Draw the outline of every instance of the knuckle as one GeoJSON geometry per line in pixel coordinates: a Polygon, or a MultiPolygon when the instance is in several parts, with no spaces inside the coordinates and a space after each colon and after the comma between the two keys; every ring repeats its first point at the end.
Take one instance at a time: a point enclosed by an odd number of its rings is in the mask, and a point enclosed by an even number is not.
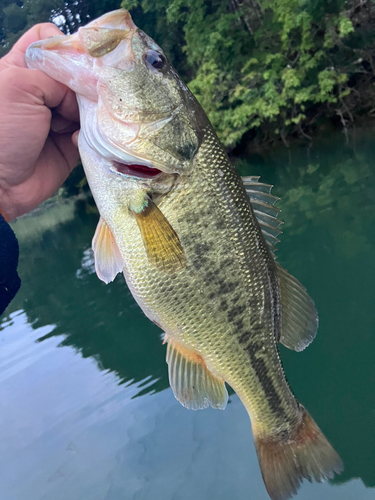
{"type": "Polygon", "coordinates": [[[2,58],[0,60],[0,71],[3,71],[8,68],[13,66],[17,66],[15,59],[14,52],[12,49],[11,51],[2,58]]]}
{"type": "Polygon", "coordinates": [[[61,31],[54,23],[50,22],[45,22],[47,23],[40,23],[32,28],[36,31],[36,32],[41,40],[49,37],[63,34],[61,31]]]}
{"type": "Polygon", "coordinates": [[[34,25],[33,29],[35,29],[39,32],[40,30],[45,28],[47,27],[52,28],[56,28],[56,25],[54,23],[50,22],[46,22],[44,23],[38,23],[35,25],[34,25]]]}
{"type": "Polygon", "coordinates": [[[33,70],[30,70],[26,68],[13,67],[9,67],[0,72],[0,98],[3,103],[10,102],[21,102],[34,101],[38,103],[40,99],[40,93],[38,81],[38,75],[35,75],[33,70]]]}

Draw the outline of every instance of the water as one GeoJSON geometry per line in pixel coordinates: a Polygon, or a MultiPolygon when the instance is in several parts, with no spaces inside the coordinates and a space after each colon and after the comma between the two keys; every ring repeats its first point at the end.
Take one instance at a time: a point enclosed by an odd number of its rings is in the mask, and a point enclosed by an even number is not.
{"type": "MultiPolygon", "coordinates": [[[[106,287],[94,274],[90,243],[98,217],[84,205],[68,203],[52,207],[31,218],[19,220],[14,226],[20,242],[22,288],[0,321],[0,500],[211,500],[268,500],[257,464],[247,413],[234,393],[225,412],[209,409],[199,412],[187,411],[175,400],[168,384],[165,348],[160,341],[161,331],[145,318],[128,291],[122,276],[106,287]]],[[[304,484],[297,498],[304,500],[360,500],[375,499],[375,382],[374,357],[375,314],[374,301],[375,263],[375,201],[374,130],[352,132],[349,146],[339,133],[316,142],[310,150],[296,147],[260,155],[251,154],[236,161],[242,175],[262,175],[262,180],[275,184],[274,193],[281,197],[282,218],[285,222],[278,253],[278,260],[304,284],[315,301],[320,315],[320,326],[317,338],[305,352],[295,353],[282,348],[281,353],[287,376],[296,395],[309,410],[344,460],[345,470],[341,476],[325,484],[304,484]]]]}

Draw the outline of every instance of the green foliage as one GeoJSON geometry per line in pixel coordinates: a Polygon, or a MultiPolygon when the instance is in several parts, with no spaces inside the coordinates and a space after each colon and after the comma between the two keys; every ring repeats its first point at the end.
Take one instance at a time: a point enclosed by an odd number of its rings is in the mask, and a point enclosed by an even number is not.
{"type": "Polygon", "coordinates": [[[5,32],[12,33],[16,33],[24,29],[27,23],[27,18],[26,11],[16,4],[13,3],[3,8],[4,18],[4,28],[5,32]]]}
{"type": "MultiPolygon", "coordinates": [[[[312,128],[320,116],[331,117],[339,116],[343,125],[362,109],[369,111],[374,108],[373,82],[375,75],[373,57],[375,50],[375,3],[364,0],[231,0],[123,0],[121,5],[130,10],[136,23],[162,46],[207,113],[222,142],[228,147],[233,147],[248,131],[255,130],[265,139],[280,135],[283,139],[296,132],[304,134],[304,129],[312,128]]],[[[80,25],[120,6],[120,0],[3,0],[3,6],[0,10],[0,56],[4,55],[21,35],[35,23],[56,20],[64,32],[72,32],[80,25]]]]}
{"type": "Polygon", "coordinates": [[[123,0],[122,6],[131,10],[136,22],[165,48],[164,40],[168,39],[167,50],[174,64],[204,108],[223,143],[230,147],[238,143],[244,134],[252,129],[261,129],[266,135],[279,134],[284,137],[313,123],[319,114],[353,117],[348,108],[353,100],[352,88],[366,72],[372,79],[375,71],[367,69],[372,65],[372,57],[375,47],[369,2],[350,1],[298,0],[180,0],[123,0]],[[147,14],[147,25],[144,24],[143,14],[147,14]]]}
{"type": "Polygon", "coordinates": [[[50,20],[63,12],[64,6],[63,0],[19,0],[13,1],[5,0],[5,6],[0,11],[0,57],[6,54],[16,41],[25,31],[38,22],[46,22],[50,20]]]}

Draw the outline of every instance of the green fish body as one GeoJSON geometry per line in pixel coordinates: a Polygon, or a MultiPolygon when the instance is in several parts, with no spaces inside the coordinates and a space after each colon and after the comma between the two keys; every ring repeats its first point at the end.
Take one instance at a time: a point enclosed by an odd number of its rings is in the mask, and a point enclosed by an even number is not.
{"type": "Polygon", "coordinates": [[[27,58],[29,66],[45,71],[77,92],[81,113],[80,153],[87,177],[101,216],[93,243],[98,276],[106,282],[112,281],[118,272],[123,272],[130,290],[145,314],[165,332],[170,383],[176,397],[188,409],[225,408],[228,397],[225,382],[235,390],[249,413],[262,474],[269,494],[273,500],[284,500],[295,494],[303,478],[320,481],[342,470],[341,460],[303,406],[294,397],[286,381],[279,357],[277,345],[279,341],[291,349],[302,350],[314,339],[318,322],[315,306],[303,287],[275,261],[272,245],[279,232],[271,189],[253,177],[243,180],[239,177],[196,100],[182,83],[158,46],[135,26],[127,12],[122,10],[103,16],[72,36],[38,42],[28,49],[27,58]],[[77,55],[71,61],[68,55],[78,49],[80,69],[76,71],[77,55]],[[64,72],[56,61],[64,64],[64,72]]]}

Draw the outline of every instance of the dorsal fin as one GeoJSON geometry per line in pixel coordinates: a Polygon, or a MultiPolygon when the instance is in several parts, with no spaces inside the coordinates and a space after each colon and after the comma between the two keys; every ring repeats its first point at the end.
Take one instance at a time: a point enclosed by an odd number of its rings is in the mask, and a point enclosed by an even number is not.
{"type": "Polygon", "coordinates": [[[258,182],[260,176],[248,176],[242,178],[247,193],[253,206],[254,212],[260,225],[264,237],[270,249],[273,256],[276,250],[275,246],[279,241],[278,236],[283,232],[278,228],[283,222],[278,220],[277,218],[281,210],[273,206],[280,199],[271,194],[272,185],[270,185],[258,182]]]}
{"type": "Polygon", "coordinates": [[[286,347],[298,352],[304,350],[314,339],[316,335],[318,326],[318,315],[313,301],[301,283],[294,277],[287,272],[280,264],[276,263],[277,273],[280,280],[281,304],[281,335],[279,341],[286,347]]]}

